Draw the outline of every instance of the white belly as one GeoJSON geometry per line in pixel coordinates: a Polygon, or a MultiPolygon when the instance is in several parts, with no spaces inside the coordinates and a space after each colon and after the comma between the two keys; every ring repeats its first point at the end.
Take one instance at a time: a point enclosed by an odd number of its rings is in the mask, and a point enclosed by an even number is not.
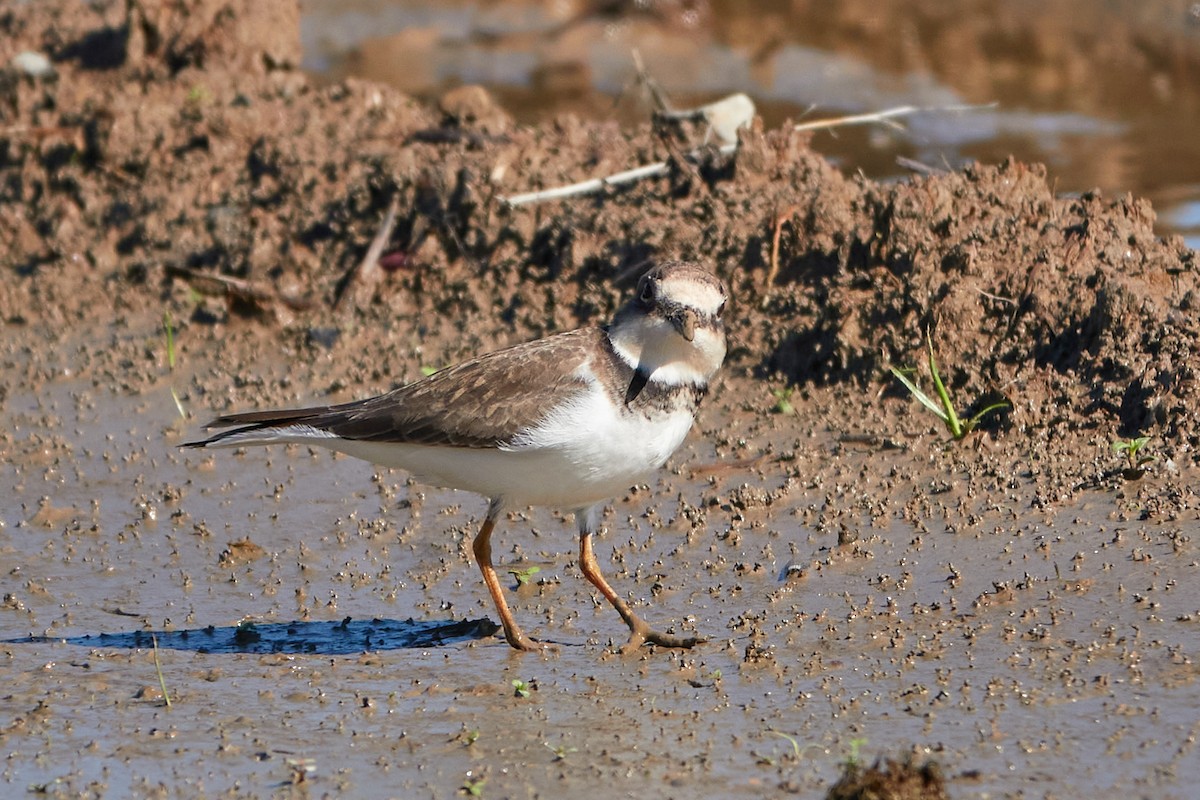
{"type": "Polygon", "coordinates": [[[571,510],[582,509],[623,492],[659,468],[683,441],[694,419],[691,409],[684,407],[651,415],[621,413],[599,390],[584,392],[549,416],[543,422],[502,449],[477,449],[325,439],[307,440],[381,465],[404,468],[423,482],[475,492],[489,498],[499,498],[511,504],[547,505],[571,510]]]}

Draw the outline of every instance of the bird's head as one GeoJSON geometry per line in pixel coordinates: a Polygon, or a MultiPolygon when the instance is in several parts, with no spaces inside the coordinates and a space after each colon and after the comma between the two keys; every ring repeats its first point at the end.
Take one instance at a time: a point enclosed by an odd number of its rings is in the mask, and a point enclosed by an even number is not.
{"type": "Polygon", "coordinates": [[[657,265],[641,278],[634,296],[618,311],[609,329],[609,336],[618,353],[630,363],[653,379],[671,384],[705,384],[721,365],[727,349],[722,318],[727,296],[723,283],[709,271],[692,262],[673,261],[657,265]]]}

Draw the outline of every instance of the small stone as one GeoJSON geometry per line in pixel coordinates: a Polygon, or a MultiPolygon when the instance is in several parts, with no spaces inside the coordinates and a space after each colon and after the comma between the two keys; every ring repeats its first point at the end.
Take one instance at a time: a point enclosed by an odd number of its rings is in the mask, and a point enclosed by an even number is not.
{"type": "Polygon", "coordinates": [[[47,78],[55,75],[55,70],[49,58],[42,53],[31,51],[23,51],[11,59],[11,66],[18,71],[33,78],[47,78]]]}

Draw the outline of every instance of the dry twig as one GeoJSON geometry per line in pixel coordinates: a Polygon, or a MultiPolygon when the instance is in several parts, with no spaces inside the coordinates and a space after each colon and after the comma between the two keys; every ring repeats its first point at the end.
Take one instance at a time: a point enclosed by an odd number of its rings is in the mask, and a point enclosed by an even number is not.
{"type": "MultiPolygon", "coordinates": [[[[663,174],[668,171],[668,162],[662,161],[631,169],[602,178],[596,178],[564,186],[538,191],[501,197],[500,201],[511,207],[597,192],[607,188],[634,182],[638,180],[663,174]]],[[[730,155],[736,151],[737,144],[722,146],[718,151],[721,155],[730,155]]],[[[689,154],[689,158],[696,158],[695,153],[689,154]]]]}
{"type": "Polygon", "coordinates": [[[802,209],[799,205],[791,205],[781,213],[776,213],[773,223],[773,234],[769,270],[765,284],[765,291],[769,293],[770,289],[773,285],[779,270],[779,248],[782,226],[784,222],[789,220],[802,209]]]}
{"type": "Polygon", "coordinates": [[[338,308],[345,295],[349,293],[352,286],[356,284],[360,287],[371,288],[378,282],[380,275],[379,260],[394,230],[398,211],[399,199],[397,195],[393,195],[390,205],[381,225],[362,260],[343,278],[333,305],[338,308]]]}
{"type": "Polygon", "coordinates": [[[239,299],[261,304],[268,304],[278,301],[293,310],[301,311],[310,308],[312,304],[310,300],[285,294],[252,281],[214,273],[204,272],[186,267],[172,266],[167,268],[169,274],[176,275],[195,282],[211,282],[221,286],[225,294],[239,299]]]}
{"type": "Polygon", "coordinates": [[[819,130],[865,124],[881,124],[902,130],[903,126],[893,120],[897,118],[924,112],[955,112],[974,111],[995,108],[997,103],[990,104],[929,107],[907,105],[870,113],[851,115],[795,124],[792,130],[799,131],[819,130]]]}
{"type": "MultiPolygon", "coordinates": [[[[500,197],[501,202],[511,207],[593,193],[609,188],[664,174],[668,169],[668,162],[663,161],[631,169],[602,178],[595,178],[560,187],[500,197]]],[[[808,131],[862,124],[883,124],[899,129],[903,127],[893,119],[922,112],[952,112],[971,111],[995,107],[995,104],[938,107],[902,106],[878,112],[846,116],[797,124],[792,129],[798,131],[808,131]]],[[[741,107],[741,101],[731,102],[739,96],[735,95],[722,101],[697,109],[685,112],[670,112],[671,115],[693,115],[714,109],[736,110],[741,107]]],[[[737,151],[737,141],[719,147],[721,155],[729,155],[737,151]]],[[[698,159],[694,150],[689,156],[689,160],[698,159]]]]}

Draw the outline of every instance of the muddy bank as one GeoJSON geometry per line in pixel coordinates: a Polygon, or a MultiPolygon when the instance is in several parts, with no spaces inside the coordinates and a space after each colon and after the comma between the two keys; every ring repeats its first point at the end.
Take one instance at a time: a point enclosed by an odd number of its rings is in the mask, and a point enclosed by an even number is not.
{"type": "Polygon", "coordinates": [[[453,86],[483,81],[524,124],[540,125],[568,112],[634,127],[646,120],[651,103],[635,86],[630,53],[636,50],[655,79],[679,105],[696,105],[736,91],[751,95],[769,129],[789,119],[838,112],[860,113],[903,105],[939,107],[999,103],[964,116],[918,115],[904,119],[903,131],[874,125],[816,134],[812,144],[843,170],[889,180],[907,177],[897,157],[959,168],[976,160],[995,164],[1012,155],[1025,162],[1052,164],[1055,191],[1077,193],[1097,188],[1117,194],[1129,191],[1152,199],[1159,214],[1157,230],[1182,233],[1195,248],[1200,153],[1195,136],[1200,92],[1191,77],[1200,61],[1200,31],[1194,9],[1166,0],[1096,4],[1088,0],[907,2],[679,2],[611,3],[463,0],[363,0],[349,9],[342,3],[313,0],[306,4],[302,30],[305,65],[324,74],[382,81],[432,103],[453,86]]]}
{"type": "MultiPolygon", "coordinates": [[[[392,245],[403,265],[362,302],[359,318],[385,315],[393,326],[445,316],[467,353],[498,337],[523,338],[606,316],[635,266],[654,256],[705,257],[734,284],[740,301],[733,323],[733,374],[778,378],[805,388],[879,383],[887,363],[916,361],[923,330],[933,327],[957,384],[970,396],[996,389],[1015,402],[1010,425],[1039,428],[1067,413],[1070,428],[1161,435],[1182,459],[1196,446],[1195,422],[1181,401],[1195,391],[1195,261],[1179,242],[1155,239],[1150,206],[1132,197],[1055,198],[1042,168],[1010,163],[882,186],[838,176],[797,134],[753,131],[738,156],[693,168],[682,162],[665,178],[611,196],[509,210],[495,196],[613,172],[671,155],[649,130],[632,133],[565,120],[546,129],[471,132],[374,84],[317,89],[287,67],[298,55],[281,43],[245,50],[238,30],[277,30],[286,42],[288,27],[218,2],[126,30],[121,7],[58,16],[52,39],[15,12],[6,22],[11,51],[46,50],[56,62],[56,77],[33,78],[8,69],[8,264],[22,278],[6,288],[5,318],[30,323],[105,318],[92,287],[124,304],[168,303],[179,286],[202,285],[205,272],[256,281],[286,300],[270,319],[297,324],[327,321],[341,281],[366,248],[392,195],[402,210],[392,245]],[[775,285],[766,286],[775,221],[782,225],[775,285]]],[[[173,308],[198,328],[258,312],[253,303],[173,308]]]]}
{"type": "Polygon", "coordinates": [[[1011,161],[882,185],[835,171],[804,137],[781,128],[748,130],[736,155],[688,162],[688,141],[567,118],[533,130],[510,123],[501,110],[455,120],[383,86],[358,81],[320,88],[296,70],[295,10],[213,1],[156,17],[135,4],[43,3],[0,11],[0,117],[3,368],[4,560],[3,651],[14,670],[4,731],[11,783],[61,789],[198,786],[217,793],[244,779],[260,795],[303,774],[291,762],[340,741],[347,757],[317,763],[323,791],[401,788],[449,797],[484,772],[490,796],[523,796],[606,782],[619,794],[653,783],[738,796],[829,786],[859,737],[894,757],[908,749],[949,762],[950,794],[1017,793],[1032,779],[1051,794],[1113,786],[1165,795],[1196,777],[1187,758],[1196,675],[1193,650],[1197,451],[1197,265],[1193,251],[1153,235],[1151,206],[1135,197],[1056,197],[1044,168],[1011,161]],[[363,397],[495,346],[605,319],[650,259],[702,259],[731,284],[730,356],[689,445],[659,483],[615,499],[601,551],[621,585],[655,617],[713,637],[703,650],[622,661],[606,653],[616,627],[580,583],[566,521],[550,510],[514,514],[506,523],[505,563],[554,577],[516,593],[531,624],[566,646],[547,661],[510,656],[494,638],[390,641],[391,623],[457,624],[489,614],[466,544],[484,509],[477,499],[423,488],[349,460],[285,451],[219,459],[184,458],[173,447],[204,418],[228,409],[363,397]],[[1000,398],[1012,405],[959,444],[889,376],[887,365],[921,363],[927,330],[959,409],[1000,398]],[[497,198],[667,159],[668,174],[607,195],[512,209],[497,198]],[[313,640],[309,652],[212,652],[199,643],[210,626],[236,645],[243,616],[313,640]],[[350,280],[394,197],[400,212],[384,269],[373,283],[350,280]],[[162,632],[176,709],[161,708],[142,630],[162,632]],[[1112,441],[1140,436],[1154,460],[1132,481],[1112,441]],[[321,637],[346,616],[365,639],[357,656],[321,637]],[[26,49],[50,56],[52,76],[10,65],[26,49]],[[1122,776],[1095,767],[1116,750],[1132,770],[1122,776]],[[218,757],[189,773],[176,750],[218,757]],[[538,690],[514,698],[512,680],[536,680],[538,690]]]}

